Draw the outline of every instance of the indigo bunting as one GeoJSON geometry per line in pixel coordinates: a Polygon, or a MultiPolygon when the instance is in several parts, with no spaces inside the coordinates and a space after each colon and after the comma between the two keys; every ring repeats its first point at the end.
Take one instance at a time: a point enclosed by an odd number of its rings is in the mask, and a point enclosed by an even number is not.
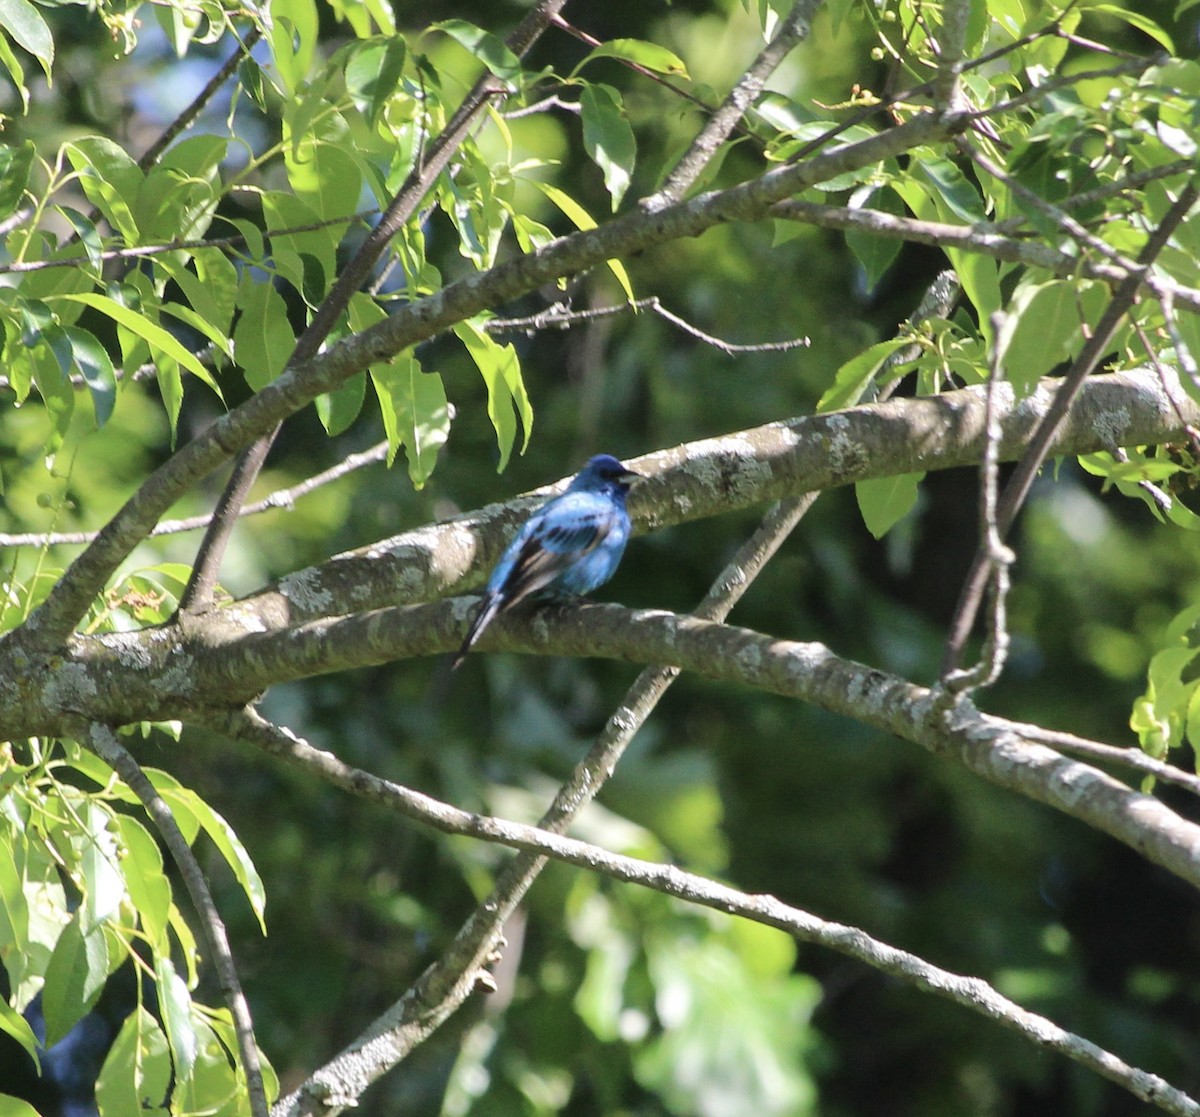
{"type": "Polygon", "coordinates": [[[591,458],[563,493],[544,504],[528,520],[504,552],[490,576],[481,601],[451,669],[458,667],[485,628],[499,613],[536,594],[585,594],[608,581],[619,566],[630,532],[630,521],[625,504],[630,486],[641,476],[610,455],[602,454],[591,458]]]}

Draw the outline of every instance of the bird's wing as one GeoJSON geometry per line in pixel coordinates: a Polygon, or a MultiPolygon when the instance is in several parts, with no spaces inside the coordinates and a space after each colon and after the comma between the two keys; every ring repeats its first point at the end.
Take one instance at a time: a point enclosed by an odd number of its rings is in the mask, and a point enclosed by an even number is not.
{"type": "Polygon", "coordinates": [[[595,549],[614,528],[616,520],[609,502],[586,493],[568,493],[549,504],[530,521],[504,586],[506,604],[512,604],[549,586],[563,571],[595,549]]]}

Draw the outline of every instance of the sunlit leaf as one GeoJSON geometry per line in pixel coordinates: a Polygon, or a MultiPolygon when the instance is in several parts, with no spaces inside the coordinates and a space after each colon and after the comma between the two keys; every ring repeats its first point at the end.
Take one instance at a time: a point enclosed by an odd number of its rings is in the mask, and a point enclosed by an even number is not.
{"type": "Polygon", "coordinates": [[[258,392],[283,371],[295,347],[295,337],[288,319],[286,304],[270,280],[256,281],[248,272],[243,278],[239,294],[240,317],[234,331],[234,356],[251,388],[258,392]]]}
{"type": "Polygon", "coordinates": [[[187,987],[175,970],[168,956],[158,954],[154,966],[160,1016],[163,1022],[173,1058],[176,1076],[179,1082],[186,1082],[190,1077],[197,1058],[197,1034],[192,1018],[192,1000],[187,987]]]}
{"type": "Polygon", "coordinates": [[[608,85],[587,85],[582,92],[580,102],[582,113],[584,146],[587,153],[603,172],[606,187],[612,199],[612,210],[617,209],[630,183],[636,157],[636,143],[633,131],[625,116],[619,92],[608,85]]]}
{"type": "Polygon", "coordinates": [[[528,445],[533,423],[533,410],[524,386],[516,350],[511,344],[501,345],[492,339],[476,322],[466,321],[454,327],[454,332],[464,344],[484,379],[488,394],[488,414],[496,433],[500,455],[498,471],[503,471],[508,461],[516,436],[516,417],[519,413],[524,433],[523,452],[528,445]]]}
{"type": "Polygon", "coordinates": [[[76,294],[63,294],[56,298],[84,304],[106,315],[138,337],[144,340],[152,349],[160,352],[175,361],[183,368],[195,375],[220,396],[220,391],[209,370],[173,336],[161,326],[111,298],[88,292],[76,294]]]}
{"type": "Polygon", "coordinates": [[[858,505],[866,527],[875,538],[880,538],[915,507],[919,491],[919,484],[925,475],[924,471],[861,481],[855,486],[858,505]]]}
{"type": "Polygon", "coordinates": [[[46,1025],[46,1046],[53,1046],[91,1009],[101,992],[108,975],[108,950],[103,928],[97,925],[85,933],[82,927],[81,912],[77,912],[75,918],[64,928],[48,964],[42,999],[42,1007],[46,1025]]]}
{"type": "Polygon", "coordinates": [[[575,69],[576,74],[589,63],[600,58],[612,58],[632,63],[657,73],[685,78],[689,76],[684,61],[668,49],[656,43],[634,38],[616,38],[603,43],[595,48],[575,69]]]}
{"type": "Polygon", "coordinates": [[[138,1114],[147,1117],[167,1114],[170,1085],[174,1077],[168,1041],[160,1025],[146,1009],[139,1005],[125,1021],[109,1051],[97,1080],[95,1098],[102,1117],[138,1114]]]}
{"type": "Polygon", "coordinates": [[[399,444],[405,448],[410,478],[419,490],[432,473],[441,447],[446,441],[449,430],[449,407],[441,377],[435,373],[424,372],[412,354],[404,354],[397,358],[371,368],[371,375],[379,400],[389,444],[389,466],[394,458],[399,444]]]}
{"type": "Polygon", "coordinates": [[[35,6],[27,0],[0,0],[0,26],[23,48],[38,59],[48,79],[50,79],[54,56],[54,41],[52,32],[35,6]]]}
{"type": "Polygon", "coordinates": [[[817,412],[826,412],[856,405],[874,381],[877,373],[892,354],[910,342],[906,339],[892,339],[873,345],[841,366],[835,375],[834,382],[821,397],[817,405],[817,412]]]}
{"type": "Polygon", "coordinates": [[[440,30],[451,36],[481,62],[497,77],[506,83],[511,90],[515,90],[521,73],[521,60],[510,50],[501,38],[462,19],[450,19],[430,24],[430,30],[440,30]]]}
{"type": "MultiPolygon", "coordinates": [[[[563,191],[549,184],[536,181],[532,183],[547,196],[581,231],[596,228],[596,222],[581,205],[563,191]]],[[[634,301],[632,285],[624,265],[618,259],[611,259],[606,262],[630,302],[634,301]]]]}

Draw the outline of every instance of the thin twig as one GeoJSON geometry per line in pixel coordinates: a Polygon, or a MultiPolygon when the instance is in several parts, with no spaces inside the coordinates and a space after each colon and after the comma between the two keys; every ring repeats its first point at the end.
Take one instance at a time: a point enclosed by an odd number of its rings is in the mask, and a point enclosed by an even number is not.
{"type": "MultiPolygon", "coordinates": [[[[753,895],[673,866],[617,854],[590,843],[564,836],[556,829],[531,826],[463,810],[350,765],[252,713],[224,720],[221,729],[252,740],[259,747],[335,786],[443,832],[507,845],[522,851],[520,856],[542,864],[549,858],[780,930],[798,940],[834,950],[881,972],[891,974],[921,990],[949,1000],[1018,1033],[1032,1043],[1061,1054],[1170,1114],[1190,1117],[1200,1115],[1200,1104],[1160,1077],[1133,1066],[1098,1045],[1011,1001],[982,979],[951,973],[920,957],[880,941],[859,928],[828,921],[767,895],[753,895]]],[[[280,1114],[291,1112],[284,1102],[277,1109],[280,1114]]]]}
{"type": "Polygon", "coordinates": [[[228,78],[232,75],[260,38],[262,33],[261,25],[256,22],[240,41],[238,46],[192,101],[145,151],[138,161],[139,168],[145,171],[155,164],[160,156],[174,139],[197,119],[208,103],[228,78]]]}
{"type": "Polygon", "coordinates": [[[619,316],[633,312],[649,311],[658,315],[692,337],[728,355],[764,352],[786,351],[809,346],[812,341],[806,336],[778,342],[744,343],[729,342],[706,332],[665,308],[657,295],[614,305],[578,310],[563,302],[558,302],[533,315],[518,318],[490,319],[483,323],[483,328],[489,332],[520,331],[528,334],[547,328],[567,329],[593,320],[619,316]]]}
{"type": "MultiPolygon", "coordinates": [[[[338,1056],[311,1076],[307,1085],[277,1105],[276,1115],[289,1117],[330,1112],[324,1104],[313,1104],[330,1090],[338,1091],[351,1067],[355,1082],[369,1083],[385,1073],[432,1033],[470,994],[500,940],[502,926],[545,865],[545,858],[535,852],[518,853],[502,870],[488,899],[478,906],[439,960],[426,971],[403,999],[338,1056]]],[[[643,670],[587,754],[561,788],[540,823],[541,828],[560,834],[604,785],[624,751],[679,673],[675,667],[651,667],[643,670]]],[[[818,495],[808,494],[776,505],[722,573],[694,615],[715,620],[724,618],[818,495]]],[[[240,726],[235,722],[225,728],[230,734],[258,739],[265,729],[250,716],[240,726]]]]}
{"type": "Polygon", "coordinates": [[[794,0],[791,12],[779,25],[774,36],[735,84],[718,109],[713,111],[687,150],[673,168],[658,191],[642,200],[641,207],[650,213],[671,202],[680,200],[694,184],[711,161],[719,148],[740,125],[746,114],[763,89],[767,80],[795,47],[807,37],[813,16],[819,6],[819,0],[794,0]]]}
{"type": "MultiPolygon", "coordinates": [[[[8,262],[0,264],[0,275],[29,273],[58,268],[75,268],[87,266],[96,261],[129,260],[153,257],[179,251],[197,251],[209,249],[231,249],[245,244],[245,235],[238,233],[222,237],[172,241],[164,243],[101,250],[93,255],[82,255],[45,260],[8,262]]],[[[264,239],[269,239],[318,230],[368,219],[380,211],[373,207],[349,215],[319,220],[301,225],[263,231],[264,239]]]]}
{"type": "Polygon", "coordinates": [[[1017,734],[1067,753],[1087,757],[1093,760],[1113,763],[1182,788],[1200,798],[1200,777],[1151,756],[1136,748],[1115,746],[1078,737],[1069,733],[1047,729],[1033,724],[994,718],[995,723],[1007,725],[1017,734]]]}
{"type": "MultiPolygon", "coordinates": [[[[477,118],[492,101],[506,94],[506,85],[485,69],[424,156],[417,163],[357,252],[344,268],[296,343],[285,372],[317,355],[354,294],[361,288],[390,241],[411,217],[470,132],[477,118]]],[[[282,423],[278,423],[240,453],[198,550],[189,581],[180,602],[181,613],[201,612],[212,604],[218,569],[239,511],[262,467],[282,423]]],[[[541,0],[505,41],[515,56],[523,57],[557,15],[567,0],[541,0]]]]}
{"type": "MultiPolygon", "coordinates": [[[[1141,323],[1135,320],[1133,324],[1144,349],[1155,371],[1163,390],[1183,428],[1195,455],[1200,460],[1200,430],[1187,422],[1183,414],[1183,402],[1180,398],[1177,390],[1180,386],[1178,380],[1170,374],[1147,336],[1141,323]]],[[[1196,363],[1178,329],[1174,314],[1174,292],[1168,289],[1157,292],[1171,342],[1176,348],[1178,364],[1189,377],[1200,396],[1200,370],[1196,370],[1196,363]]]]}
{"type": "MultiPolygon", "coordinates": [[[[1003,670],[1009,647],[1006,606],[1010,582],[1009,569],[1016,558],[1015,554],[1002,540],[997,518],[997,494],[1001,429],[996,399],[998,387],[1005,378],[998,343],[993,343],[991,366],[985,397],[985,445],[980,471],[980,530],[979,559],[989,569],[991,607],[987,636],[978,663],[970,669],[954,671],[942,678],[942,689],[952,699],[980,688],[991,686],[1003,670]]],[[[997,311],[991,318],[992,338],[1002,337],[1006,315],[997,311]]]]}
{"type": "Polygon", "coordinates": [[[1200,367],[1179,329],[1174,306],[1174,292],[1165,287],[1159,294],[1159,302],[1168,336],[1176,353],[1178,366],[1188,378],[1198,393],[1200,393],[1200,367]]]}
{"type": "Polygon", "coordinates": [[[246,1081],[251,1113],[256,1117],[268,1117],[268,1108],[250,1010],[240,984],[225,928],[200,867],[169,806],[158,793],[135,759],[108,726],[93,722],[87,739],[90,749],[115,771],[138,798],[154,823],[177,867],[200,919],[202,933],[209,948],[224,998],[231,1014],[246,1081]]]}
{"type": "MultiPolygon", "coordinates": [[[[707,114],[711,114],[715,110],[701,98],[658,73],[634,61],[623,58],[613,59],[628,69],[660,85],[682,99],[689,102],[707,114]]],[[[550,21],[554,26],[594,49],[604,45],[602,41],[570,23],[559,14],[555,14],[550,21]]]]}
{"type": "MultiPolygon", "coordinates": [[[[1071,405],[1086,379],[1091,375],[1108,349],[1122,319],[1133,304],[1139,288],[1152,264],[1200,196],[1200,189],[1190,181],[1147,241],[1130,273],[1113,294],[1091,337],[1086,340],[1079,355],[1068,370],[1050,408],[1039,425],[1000,499],[997,510],[997,524],[1002,540],[1007,533],[1070,410],[1071,405]]],[[[979,609],[989,570],[988,564],[978,555],[965,581],[950,628],[942,670],[943,678],[959,667],[963,649],[979,609]]]]}
{"type": "Polygon", "coordinates": [[[542,99],[520,108],[505,111],[500,114],[505,120],[519,119],[549,111],[553,109],[559,109],[574,115],[581,115],[582,107],[579,102],[566,100],[556,94],[552,94],[542,99]]]}
{"type": "MultiPolygon", "coordinates": [[[[336,465],[310,477],[294,486],[274,491],[261,500],[245,506],[240,510],[239,516],[250,516],[277,509],[291,510],[298,499],[364,466],[384,460],[387,456],[389,446],[386,440],[364,451],[349,455],[336,465]]],[[[12,547],[29,546],[77,545],[91,543],[99,532],[55,532],[6,534],[0,533],[0,546],[12,547]]],[[[162,521],[150,532],[150,537],[184,533],[206,527],[211,518],[211,513],[182,519],[162,521]]]]}

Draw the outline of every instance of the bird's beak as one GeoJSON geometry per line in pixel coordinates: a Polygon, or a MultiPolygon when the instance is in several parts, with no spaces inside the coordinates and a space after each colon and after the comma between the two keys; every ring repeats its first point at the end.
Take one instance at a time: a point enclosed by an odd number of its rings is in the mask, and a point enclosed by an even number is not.
{"type": "Polygon", "coordinates": [[[626,467],[621,475],[620,479],[630,485],[636,484],[639,481],[645,479],[645,475],[626,467]]]}

